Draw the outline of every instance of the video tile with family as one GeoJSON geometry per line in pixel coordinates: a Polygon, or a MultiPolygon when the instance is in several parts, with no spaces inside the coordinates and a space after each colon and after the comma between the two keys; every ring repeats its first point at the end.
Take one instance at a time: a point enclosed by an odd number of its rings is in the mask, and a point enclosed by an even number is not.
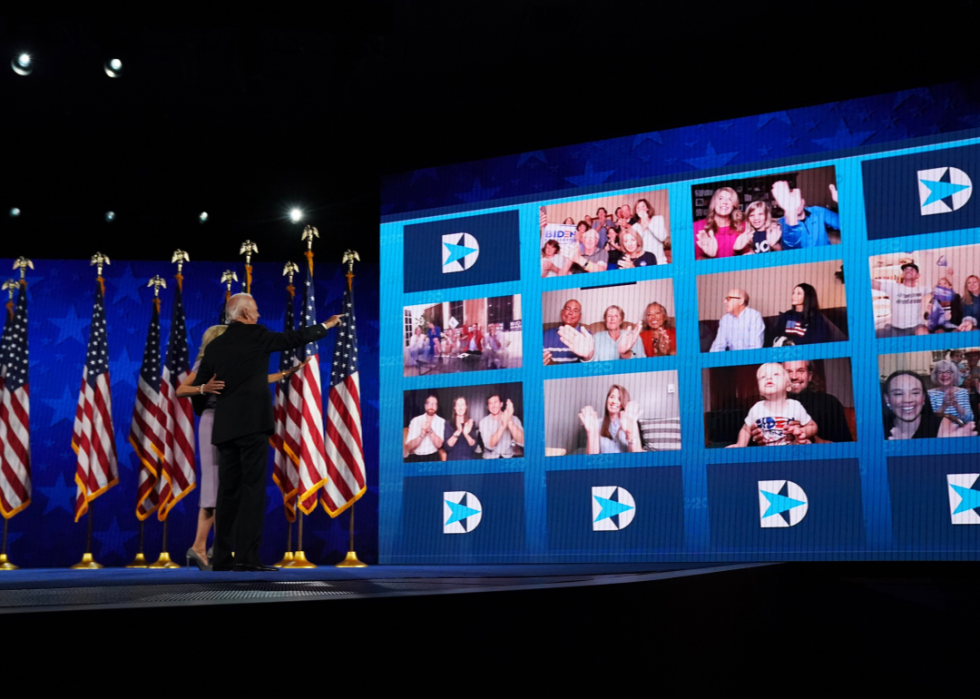
{"type": "Polygon", "coordinates": [[[597,362],[671,356],[676,354],[675,316],[672,279],[663,279],[590,288],[566,289],[542,294],[543,344],[543,365],[597,362]]]}
{"type": "Polygon", "coordinates": [[[669,264],[672,259],[668,197],[668,190],[651,190],[644,192],[605,196],[593,199],[542,205],[539,209],[541,268],[541,278],[626,269],[630,269],[669,264]]]}
{"type": "Polygon", "coordinates": [[[907,252],[896,252],[869,257],[876,336],[881,338],[956,332],[977,331],[980,315],[980,245],[966,245],[907,252]]]}
{"type": "Polygon", "coordinates": [[[841,261],[821,262],[737,271],[697,277],[699,318],[700,346],[702,353],[846,341],[848,337],[848,326],[843,268],[841,261]]]}
{"type": "Polygon", "coordinates": [[[879,355],[879,364],[882,400],[883,432],[885,440],[963,437],[977,437],[976,418],[980,411],[980,346],[955,349],[879,355]]]}
{"type": "Polygon", "coordinates": [[[837,206],[836,174],[833,166],[824,167],[692,185],[692,198],[696,260],[702,260],[818,247],[840,243],[840,225],[837,206]]]}
{"type": "Polygon", "coordinates": [[[850,358],[803,360],[708,368],[702,370],[702,387],[704,406],[705,443],[707,448],[766,446],[787,446],[856,441],[857,435],[850,358]]]}
{"type": "Polygon", "coordinates": [[[524,456],[523,394],[520,382],[512,383],[404,391],[403,456],[404,462],[459,461],[482,459],[508,459],[524,456]]]}
{"type": "Polygon", "coordinates": [[[681,449],[680,408],[677,387],[677,370],[607,375],[545,381],[546,456],[613,454],[637,452],[675,451],[681,449]]]}
{"type": "Polygon", "coordinates": [[[516,294],[506,296],[412,305],[403,308],[403,356],[404,376],[423,376],[435,373],[452,373],[522,367],[521,296],[516,294]]]}

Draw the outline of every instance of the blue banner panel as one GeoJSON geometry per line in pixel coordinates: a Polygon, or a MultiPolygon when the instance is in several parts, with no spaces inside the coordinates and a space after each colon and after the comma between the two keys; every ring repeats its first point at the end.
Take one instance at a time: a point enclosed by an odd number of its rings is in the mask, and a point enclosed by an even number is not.
{"type": "Polygon", "coordinates": [[[464,563],[469,556],[507,555],[523,549],[525,521],[524,506],[524,477],[522,473],[499,473],[493,474],[406,477],[403,482],[404,505],[403,514],[403,554],[430,558],[444,558],[448,561],[464,563]]]}
{"type": "Polygon", "coordinates": [[[747,550],[758,553],[805,552],[808,557],[824,552],[831,552],[864,547],[865,541],[859,462],[856,458],[841,460],[726,464],[708,464],[707,475],[712,546],[722,549],[747,550]]]}
{"type": "Polygon", "coordinates": [[[404,226],[404,292],[462,287],[482,284],[520,280],[519,216],[517,210],[472,216],[404,226]]]}
{"type": "Polygon", "coordinates": [[[589,553],[594,559],[615,558],[628,554],[681,549],[684,545],[684,502],[681,466],[647,468],[596,469],[548,472],[546,477],[548,538],[552,553],[589,553]]]}
{"type": "Polygon", "coordinates": [[[980,547],[980,460],[976,454],[948,455],[934,459],[924,459],[919,456],[895,457],[887,459],[894,537],[900,546],[941,550],[971,551],[975,554],[980,547]]]}
{"type": "Polygon", "coordinates": [[[862,163],[867,223],[867,236],[870,241],[926,233],[966,229],[980,226],[980,200],[972,198],[972,178],[980,174],[980,144],[955,148],[948,148],[902,156],[867,160],[862,163]]]}

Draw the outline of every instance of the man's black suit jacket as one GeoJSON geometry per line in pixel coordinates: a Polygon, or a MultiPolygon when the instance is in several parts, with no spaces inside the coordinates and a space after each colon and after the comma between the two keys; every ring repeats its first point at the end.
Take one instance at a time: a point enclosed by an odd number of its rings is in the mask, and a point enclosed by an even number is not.
{"type": "Polygon", "coordinates": [[[225,386],[218,398],[213,425],[212,444],[217,445],[245,435],[259,433],[272,434],[274,430],[273,408],[268,383],[269,354],[299,347],[324,337],[328,330],[321,324],[281,333],[271,331],[261,325],[232,322],[225,333],[211,341],[207,346],[193,385],[203,385],[216,375],[217,379],[225,382],[225,386]]]}

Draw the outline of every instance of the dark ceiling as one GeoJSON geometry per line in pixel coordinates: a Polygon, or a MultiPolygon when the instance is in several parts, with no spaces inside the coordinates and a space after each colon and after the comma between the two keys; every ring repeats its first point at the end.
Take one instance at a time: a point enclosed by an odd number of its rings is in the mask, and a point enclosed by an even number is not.
{"type": "Polygon", "coordinates": [[[721,119],[978,76],[974,35],[980,14],[977,1],[934,0],[924,9],[874,3],[691,3],[549,0],[486,3],[366,1],[355,3],[327,2],[310,11],[269,4],[263,13],[235,14],[179,10],[35,16],[27,10],[0,10],[0,93],[4,183],[0,193],[0,257],[87,257],[98,249],[118,258],[159,259],[181,246],[195,259],[233,259],[243,239],[257,241],[265,261],[295,256],[301,229],[284,218],[289,206],[300,205],[321,232],[318,259],[332,260],[348,247],[358,248],[366,262],[378,260],[378,187],[383,174],[721,119]],[[33,75],[18,77],[5,63],[24,50],[36,57],[33,75]],[[101,67],[112,56],[124,60],[123,77],[110,80],[101,67]],[[118,214],[111,225],[102,216],[110,208],[118,214]],[[5,214],[14,205],[24,212],[16,219],[5,214]],[[208,224],[197,224],[199,211],[209,212],[208,224]]]}

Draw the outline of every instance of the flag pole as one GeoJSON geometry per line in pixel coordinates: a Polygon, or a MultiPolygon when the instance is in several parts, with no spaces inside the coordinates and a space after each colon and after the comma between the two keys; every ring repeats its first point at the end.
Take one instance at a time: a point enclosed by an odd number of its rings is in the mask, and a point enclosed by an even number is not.
{"type": "Polygon", "coordinates": [[[259,252],[257,245],[250,240],[246,240],[240,247],[240,254],[244,254],[246,257],[245,271],[246,269],[245,293],[251,293],[252,270],[251,261],[251,256],[259,252]]]}
{"type": "Polygon", "coordinates": [[[161,549],[160,556],[156,562],[147,566],[150,569],[179,569],[180,565],[172,561],[168,552],[167,536],[168,532],[169,512],[167,518],[163,522],[161,549]]]}
{"type": "Polygon", "coordinates": [[[297,549],[294,553],[293,560],[289,567],[294,568],[312,569],[318,566],[307,560],[303,546],[303,528],[304,514],[301,508],[297,508],[298,526],[297,549]]]}
{"type": "MultiPolygon", "coordinates": [[[[295,559],[292,544],[293,521],[289,520],[288,509],[284,501],[284,511],[287,521],[287,537],[286,550],[282,559],[275,564],[275,567],[284,568],[292,567],[295,559]]],[[[298,266],[293,262],[287,261],[284,267],[283,275],[288,277],[287,291],[290,297],[290,309],[292,306],[294,295],[293,277],[299,270],[298,266]]],[[[295,329],[291,327],[290,330],[295,329]]]]}
{"type": "MultiPolygon", "coordinates": [[[[358,559],[354,546],[354,510],[355,502],[351,502],[350,511],[349,540],[349,550],[344,560],[334,566],[341,568],[361,568],[369,566],[358,559]]],[[[343,262],[348,264],[348,271],[346,275],[348,286],[348,291],[352,291],[353,270],[353,266],[355,259],[359,261],[359,256],[356,251],[348,250],[344,253],[343,262]]]]}
{"type": "Polygon", "coordinates": [[[82,570],[89,570],[102,569],[104,566],[95,561],[92,555],[91,550],[92,536],[93,526],[92,522],[94,501],[87,502],[87,529],[86,550],[80,562],[72,566],[71,569],[82,570]]]}
{"type": "Polygon", "coordinates": [[[138,552],[132,563],[126,566],[126,568],[134,569],[139,568],[147,568],[148,564],[144,554],[144,534],[145,522],[140,519],[139,530],[139,547],[138,552]]]}
{"type": "MultiPolygon", "coordinates": [[[[3,516],[2,542],[0,540],[0,571],[18,570],[17,566],[9,562],[7,554],[7,550],[9,519],[3,516]]],[[[13,297],[14,289],[18,287],[18,282],[13,280],[9,280],[3,284],[3,290],[8,291],[9,299],[6,305],[7,309],[7,323],[13,321],[14,311],[13,297]]],[[[23,279],[24,274],[24,270],[21,266],[21,276],[23,279]]]]}
{"type": "Polygon", "coordinates": [[[8,531],[9,519],[4,517],[3,522],[2,543],[0,543],[0,571],[7,571],[18,570],[17,566],[9,562],[6,550],[7,550],[8,531]]]}

